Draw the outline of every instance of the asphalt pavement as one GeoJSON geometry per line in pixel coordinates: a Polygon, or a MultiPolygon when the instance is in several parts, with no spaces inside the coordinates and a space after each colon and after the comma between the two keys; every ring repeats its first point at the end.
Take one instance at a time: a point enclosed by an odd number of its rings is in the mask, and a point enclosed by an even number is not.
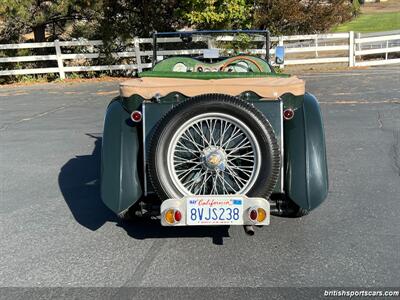
{"type": "Polygon", "coordinates": [[[104,112],[109,101],[118,94],[118,82],[56,83],[14,87],[0,86],[0,286],[35,287],[51,286],[162,287],[335,287],[339,286],[358,287],[400,286],[400,66],[316,74],[301,75],[307,82],[307,90],[319,98],[324,116],[330,181],[330,191],[327,201],[309,215],[299,219],[272,217],[270,226],[258,229],[253,237],[245,235],[242,227],[192,228],[164,228],[156,223],[122,223],[102,204],[99,193],[100,150],[104,112]]]}

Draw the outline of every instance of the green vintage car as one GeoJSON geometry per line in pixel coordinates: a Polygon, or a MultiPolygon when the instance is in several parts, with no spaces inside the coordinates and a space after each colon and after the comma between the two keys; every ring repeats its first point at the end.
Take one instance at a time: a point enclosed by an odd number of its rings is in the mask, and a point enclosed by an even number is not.
{"type": "MultiPolygon", "coordinates": [[[[269,225],[271,215],[300,217],[319,206],[328,194],[328,175],[323,122],[318,101],[312,94],[305,92],[304,82],[295,76],[276,73],[269,62],[269,31],[254,30],[250,31],[205,31],[158,33],[153,34],[153,68],[121,84],[120,95],[111,102],[106,111],[102,144],[101,196],[105,204],[122,218],[145,216],[159,217],[163,226],[223,225],[244,225],[247,233],[254,234],[253,225],[269,225]],[[233,42],[238,35],[255,36],[255,40],[264,39],[264,50],[260,57],[228,50],[224,51],[209,42],[214,35],[214,42],[231,35],[233,42]],[[174,37],[189,44],[207,39],[208,47],[201,51],[183,51],[181,56],[163,57],[172,51],[160,49],[160,42],[167,37],[174,37]]],[[[284,49],[276,46],[275,63],[284,63],[284,49]]]]}

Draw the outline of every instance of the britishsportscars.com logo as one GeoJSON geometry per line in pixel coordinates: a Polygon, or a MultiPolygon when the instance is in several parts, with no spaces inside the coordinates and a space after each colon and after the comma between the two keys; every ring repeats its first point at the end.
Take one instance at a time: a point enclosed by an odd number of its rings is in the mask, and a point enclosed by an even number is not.
{"type": "Polygon", "coordinates": [[[399,297],[400,293],[399,290],[325,290],[324,292],[324,296],[327,297],[350,297],[348,298],[357,297],[399,297]]]}

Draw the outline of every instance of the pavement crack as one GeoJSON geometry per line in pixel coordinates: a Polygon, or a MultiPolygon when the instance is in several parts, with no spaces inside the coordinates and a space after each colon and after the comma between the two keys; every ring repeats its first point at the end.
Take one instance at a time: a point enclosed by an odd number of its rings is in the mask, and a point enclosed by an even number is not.
{"type": "Polygon", "coordinates": [[[74,103],[66,105],[63,105],[59,107],[49,110],[32,115],[28,117],[23,118],[17,121],[3,124],[0,128],[0,132],[3,131],[7,130],[10,126],[12,126],[25,122],[38,119],[45,116],[62,110],[73,106],[77,104],[80,105],[88,102],[91,100],[87,99],[89,100],[85,100],[78,102],[80,103],[74,103]]]}
{"type": "MultiPolygon", "coordinates": [[[[155,259],[163,247],[163,246],[166,242],[166,240],[155,240],[150,248],[147,252],[145,256],[140,262],[135,269],[134,274],[121,286],[124,287],[140,286],[141,282],[142,282],[144,277],[152,263],[155,259]]],[[[120,297],[116,297],[117,300],[120,297]]]]}
{"type": "Polygon", "coordinates": [[[67,105],[63,105],[65,106],[58,107],[54,109],[46,111],[24,118],[21,119],[15,122],[12,122],[4,124],[1,128],[0,126],[0,131],[4,131],[8,129],[11,126],[21,123],[37,119],[47,115],[61,110],[67,108],[65,107],[70,107],[67,105]]]}
{"type": "Polygon", "coordinates": [[[382,121],[380,112],[378,110],[377,115],[378,126],[380,129],[383,128],[383,123],[382,121]]]}
{"type": "Polygon", "coordinates": [[[394,143],[393,144],[392,148],[393,154],[393,158],[394,166],[398,175],[400,176],[400,131],[398,130],[393,130],[394,143]]]}

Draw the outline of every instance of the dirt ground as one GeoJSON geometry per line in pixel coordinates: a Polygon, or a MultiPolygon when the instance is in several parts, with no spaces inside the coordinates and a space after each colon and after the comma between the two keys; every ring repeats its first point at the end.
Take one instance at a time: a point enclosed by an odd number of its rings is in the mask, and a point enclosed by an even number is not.
{"type": "Polygon", "coordinates": [[[390,12],[400,12],[400,0],[389,0],[385,2],[367,3],[366,3],[362,6],[361,11],[364,13],[369,13],[390,12]]]}
{"type": "MultiPolygon", "coordinates": [[[[313,73],[336,72],[340,72],[352,70],[361,70],[369,69],[369,67],[354,67],[350,68],[347,63],[334,63],[330,64],[329,63],[325,64],[301,65],[293,65],[287,66],[281,71],[284,73],[294,75],[299,75],[313,73]]],[[[83,84],[87,84],[97,82],[114,82],[117,84],[126,80],[130,79],[132,77],[114,77],[106,76],[101,78],[79,79],[66,79],[62,81],[58,80],[50,82],[45,81],[23,82],[14,83],[8,84],[0,84],[0,97],[9,95],[1,93],[1,90],[13,87],[17,87],[39,85],[46,83],[53,84],[63,83],[67,85],[83,84]]]]}
{"type": "Polygon", "coordinates": [[[283,73],[294,75],[299,75],[313,73],[339,72],[341,72],[353,70],[362,70],[369,69],[369,67],[348,67],[347,63],[329,63],[325,64],[302,65],[300,65],[284,66],[286,67],[282,70],[282,74],[283,73]]]}

